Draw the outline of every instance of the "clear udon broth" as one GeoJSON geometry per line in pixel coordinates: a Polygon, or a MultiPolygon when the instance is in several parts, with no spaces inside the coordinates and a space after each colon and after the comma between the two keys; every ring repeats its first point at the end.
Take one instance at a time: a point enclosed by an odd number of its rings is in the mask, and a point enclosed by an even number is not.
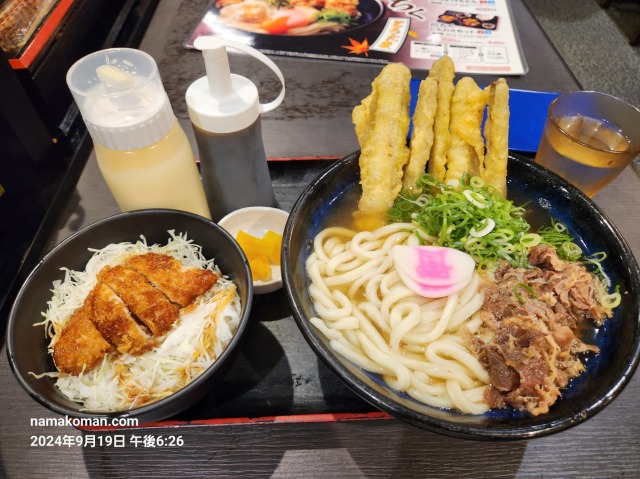
{"type": "Polygon", "coordinates": [[[583,116],[565,116],[558,119],[557,125],[551,124],[552,120],[548,120],[536,157],[536,162],[553,171],[572,183],[589,196],[593,196],[622,172],[633,157],[629,140],[617,127],[605,121],[583,116]]]}

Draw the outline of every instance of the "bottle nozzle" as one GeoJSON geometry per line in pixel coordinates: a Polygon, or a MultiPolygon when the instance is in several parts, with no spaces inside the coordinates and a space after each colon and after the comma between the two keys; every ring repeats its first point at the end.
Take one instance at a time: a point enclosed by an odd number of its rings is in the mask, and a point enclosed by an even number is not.
{"type": "Polygon", "coordinates": [[[202,52],[204,58],[205,66],[210,94],[215,98],[222,98],[235,93],[232,85],[230,68],[226,48],[224,42],[219,38],[211,36],[206,36],[197,38],[194,43],[194,47],[202,52]]]}
{"type": "Polygon", "coordinates": [[[138,103],[139,98],[133,89],[135,84],[135,77],[130,73],[110,64],[105,64],[96,68],[96,74],[98,78],[102,83],[106,92],[112,95],[111,100],[118,108],[131,108],[138,103]]]}
{"type": "Polygon", "coordinates": [[[216,133],[226,133],[239,131],[252,125],[261,114],[272,110],[280,104],[284,97],[284,78],[278,67],[266,56],[253,48],[235,41],[226,40],[213,36],[201,36],[194,41],[194,47],[202,52],[204,58],[207,76],[199,78],[190,85],[185,96],[190,117],[193,124],[204,131],[216,133]],[[266,104],[261,104],[257,87],[247,78],[230,72],[227,49],[238,50],[257,59],[276,73],[282,85],[282,90],[276,99],[266,104]]]}
{"type": "Polygon", "coordinates": [[[103,82],[107,89],[115,92],[127,90],[134,86],[134,77],[129,73],[124,71],[113,65],[101,65],[96,69],[96,73],[100,81],[103,82]]]}

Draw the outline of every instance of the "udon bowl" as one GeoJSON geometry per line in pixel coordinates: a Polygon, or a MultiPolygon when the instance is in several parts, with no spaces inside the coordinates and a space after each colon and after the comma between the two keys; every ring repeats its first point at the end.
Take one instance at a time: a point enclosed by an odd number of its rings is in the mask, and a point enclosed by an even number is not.
{"type": "Polygon", "coordinates": [[[306,188],[292,209],[283,235],[283,283],[296,322],[306,340],[325,365],[355,393],[376,408],[424,429],[457,437],[490,440],[513,440],[537,437],[560,431],[585,421],[608,405],[620,392],[632,377],[640,359],[640,271],[631,251],[617,229],[597,206],[580,191],[555,174],[532,162],[517,156],[509,156],[508,196],[518,205],[528,203],[527,218],[534,228],[538,221],[554,218],[565,223],[586,254],[602,251],[608,254],[603,266],[613,283],[620,286],[622,304],[614,310],[614,316],[601,327],[590,332],[588,341],[600,347],[601,353],[586,360],[586,371],[571,382],[547,414],[533,416],[508,408],[491,410],[481,415],[464,414],[455,410],[428,406],[390,388],[378,375],[367,372],[333,351],[328,341],[309,320],[316,315],[308,290],[310,281],[304,265],[313,248],[313,238],[334,219],[340,210],[352,211],[361,192],[358,163],[359,153],[355,153],[333,163],[306,188]]]}
{"type": "Polygon", "coordinates": [[[252,301],[252,283],[247,260],[237,243],[225,230],[205,218],[189,213],[172,210],[154,209],[123,213],[104,219],[86,227],[60,243],[40,261],[24,282],[11,309],[7,329],[7,350],[9,362],[18,381],[31,397],[52,411],[74,418],[105,418],[109,425],[114,418],[136,417],[140,424],[166,419],[192,406],[206,394],[208,390],[223,379],[240,348],[241,341],[248,322],[252,301]],[[212,364],[182,389],[156,402],[124,411],[104,413],[81,410],[81,405],[66,398],[55,386],[54,379],[47,377],[36,378],[32,373],[56,371],[47,349],[49,340],[45,337],[43,326],[34,327],[34,323],[42,321],[41,312],[45,311],[52,294],[52,281],[64,278],[62,267],[82,271],[92,254],[87,248],[100,249],[109,244],[127,241],[136,243],[143,234],[148,244],[166,244],[170,237],[168,230],[186,234],[188,239],[201,246],[205,258],[214,258],[222,273],[235,283],[242,303],[238,328],[226,348],[212,364]]]}

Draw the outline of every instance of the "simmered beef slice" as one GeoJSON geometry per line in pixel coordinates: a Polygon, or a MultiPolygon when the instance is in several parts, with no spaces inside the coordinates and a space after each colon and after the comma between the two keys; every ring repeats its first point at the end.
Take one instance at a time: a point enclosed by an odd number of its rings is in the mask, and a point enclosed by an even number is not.
{"type": "Polygon", "coordinates": [[[547,412],[569,381],[584,370],[577,353],[598,352],[598,348],[584,343],[575,334],[585,320],[592,319],[598,324],[611,314],[599,304],[595,294],[596,278],[580,263],[568,263],[560,259],[553,248],[540,244],[530,251],[529,261],[533,268],[516,268],[503,261],[495,272],[496,282],[488,285],[484,290],[485,299],[481,313],[484,341],[479,339],[473,342],[472,347],[489,372],[492,384],[485,395],[486,400],[493,408],[505,404],[528,411],[535,415],[547,412]]]}

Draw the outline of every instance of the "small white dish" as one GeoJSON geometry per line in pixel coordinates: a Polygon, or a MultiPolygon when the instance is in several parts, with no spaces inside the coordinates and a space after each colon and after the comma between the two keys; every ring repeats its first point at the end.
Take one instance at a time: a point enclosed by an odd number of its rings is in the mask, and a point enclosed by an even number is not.
{"type": "MultiPolygon", "coordinates": [[[[230,213],[221,219],[218,224],[236,239],[240,230],[258,238],[263,237],[266,232],[270,230],[282,235],[289,215],[287,212],[276,208],[266,207],[247,207],[236,210],[230,213]]],[[[272,281],[265,281],[253,280],[253,290],[254,294],[266,294],[277,290],[282,287],[282,276],[280,266],[271,265],[272,277],[272,281]]]]}

